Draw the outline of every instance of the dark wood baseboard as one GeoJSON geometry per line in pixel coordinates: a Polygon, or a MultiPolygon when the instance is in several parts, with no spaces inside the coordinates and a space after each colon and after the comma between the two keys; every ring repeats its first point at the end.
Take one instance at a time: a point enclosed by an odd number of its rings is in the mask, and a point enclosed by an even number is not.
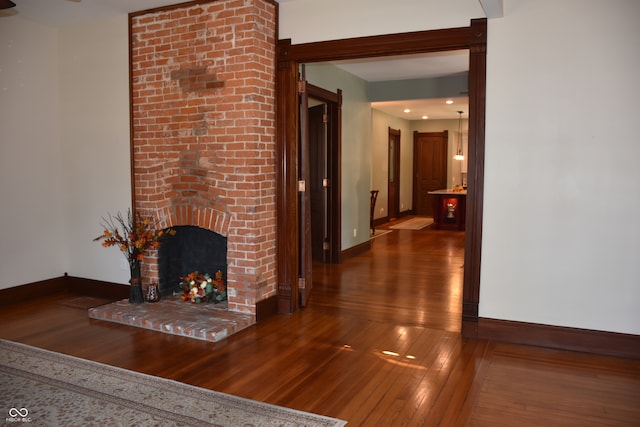
{"type": "Polygon", "coordinates": [[[0,290],[0,306],[7,305],[18,302],[22,302],[33,298],[34,295],[43,296],[50,295],[58,292],[67,290],[67,275],[59,277],[8,288],[0,290]]]}
{"type": "Polygon", "coordinates": [[[67,288],[70,292],[93,297],[111,299],[115,300],[129,298],[130,286],[128,285],[90,279],[82,278],[71,276],[66,276],[67,280],[67,288]]]}
{"type": "Polygon", "coordinates": [[[256,322],[260,322],[278,314],[278,295],[273,295],[275,296],[256,302],[256,322]]]}
{"type": "Polygon", "coordinates": [[[123,299],[128,297],[129,293],[129,285],[124,285],[89,279],[85,279],[66,275],[54,278],[13,287],[0,290],[0,306],[28,300],[33,298],[34,295],[42,296],[49,295],[59,292],[68,292],[90,297],[113,299],[123,299]]]}
{"type": "MultiPolygon", "coordinates": [[[[130,286],[97,280],[64,275],[59,277],[0,290],[0,306],[25,301],[33,298],[34,295],[42,296],[49,295],[59,292],[67,292],[76,294],[86,296],[116,300],[125,299],[129,297],[130,286]]],[[[278,313],[278,295],[259,301],[256,305],[256,321],[262,321],[278,313]]]]}
{"type": "Polygon", "coordinates": [[[387,216],[379,218],[373,220],[374,228],[387,223],[388,221],[389,223],[389,217],[387,216]]]}
{"type": "Polygon", "coordinates": [[[365,253],[371,249],[371,241],[367,239],[367,241],[347,249],[341,252],[341,263],[348,259],[352,258],[358,255],[365,253]]]}
{"type": "Polygon", "coordinates": [[[635,359],[640,359],[640,335],[635,335],[593,330],[519,322],[485,318],[479,318],[477,322],[463,320],[462,333],[464,337],[483,339],[566,350],[620,357],[635,359]]]}

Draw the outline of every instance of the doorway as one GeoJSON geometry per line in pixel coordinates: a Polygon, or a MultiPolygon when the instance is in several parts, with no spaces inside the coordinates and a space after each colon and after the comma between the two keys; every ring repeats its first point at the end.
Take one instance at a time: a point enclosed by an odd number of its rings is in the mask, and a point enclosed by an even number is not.
{"type": "Polygon", "coordinates": [[[389,126],[388,131],[388,205],[387,210],[390,221],[392,219],[398,218],[400,211],[400,163],[401,131],[398,129],[393,129],[389,126]]]}
{"type": "Polygon", "coordinates": [[[335,93],[322,88],[306,83],[306,91],[308,98],[308,134],[310,155],[309,160],[309,181],[311,221],[312,259],[324,263],[339,263],[341,242],[340,227],[341,220],[340,185],[340,137],[342,92],[339,88],[335,93]]]}
{"type": "Polygon", "coordinates": [[[277,282],[278,309],[282,314],[298,311],[297,266],[292,260],[297,259],[298,250],[297,201],[297,126],[298,121],[297,90],[298,69],[300,64],[355,58],[435,52],[464,49],[469,49],[469,149],[467,203],[462,314],[464,336],[477,336],[478,307],[480,288],[480,267],[482,240],[482,203],[484,184],[484,173],[486,74],[487,19],[473,19],[468,27],[463,27],[300,44],[293,45],[290,40],[280,40],[278,44],[276,87],[276,102],[277,226],[278,239],[277,256],[278,263],[277,282]]]}
{"type": "Polygon", "coordinates": [[[446,188],[447,184],[447,169],[448,161],[447,157],[448,149],[448,131],[438,132],[416,132],[414,134],[414,168],[413,205],[417,215],[433,217],[433,196],[429,195],[429,192],[446,188]]]}

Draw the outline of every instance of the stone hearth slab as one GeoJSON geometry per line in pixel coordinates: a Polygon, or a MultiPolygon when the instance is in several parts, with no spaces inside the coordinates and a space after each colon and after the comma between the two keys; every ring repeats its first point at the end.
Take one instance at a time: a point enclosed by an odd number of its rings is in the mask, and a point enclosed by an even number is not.
{"type": "Polygon", "coordinates": [[[127,299],[89,309],[89,318],[108,321],[185,337],[215,342],[219,341],[255,323],[253,315],[228,311],[225,304],[195,304],[182,301],[177,297],[166,297],[155,303],[129,304],[127,299]]]}

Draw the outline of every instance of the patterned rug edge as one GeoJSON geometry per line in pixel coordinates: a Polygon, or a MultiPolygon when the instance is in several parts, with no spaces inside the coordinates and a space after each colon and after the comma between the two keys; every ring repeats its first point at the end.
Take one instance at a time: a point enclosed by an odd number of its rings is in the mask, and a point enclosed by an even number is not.
{"type": "Polygon", "coordinates": [[[86,403],[72,396],[60,404],[67,409],[71,401],[77,413],[91,412],[91,419],[99,418],[95,408],[111,407],[103,418],[95,420],[95,425],[106,425],[104,421],[113,422],[109,417],[118,415],[130,422],[130,417],[140,416],[139,425],[228,426],[246,425],[267,426],[296,426],[341,427],[347,423],[338,419],[274,405],[210,390],[168,379],[153,376],[7,340],[0,339],[0,370],[3,386],[0,391],[0,401],[9,407],[0,409],[11,417],[26,414],[34,421],[47,421],[46,425],[62,425],[71,418],[77,422],[78,415],[66,414],[55,406],[55,399],[64,393],[82,395],[86,403]],[[47,401],[41,408],[27,407],[28,397],[47,401]],[[25,396],[26,391],[31,383],[39,396],[25,396]],[[23,390],[11,390],[11,384],[21,386],[23,390]],[[145,418],[146,414],[152,414],[152,418],[145,418]],[[21,395],[20,402],[14,400],[21,395]]]}

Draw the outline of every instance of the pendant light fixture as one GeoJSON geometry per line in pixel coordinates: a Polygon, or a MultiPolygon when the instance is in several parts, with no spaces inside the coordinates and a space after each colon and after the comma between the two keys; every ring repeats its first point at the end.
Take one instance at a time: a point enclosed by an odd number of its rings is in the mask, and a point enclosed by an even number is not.
{"type": "Polygon", "coordinates": [[[462,146],[462,141],[461,116],[463,112],[464,111],[457,111],[459,115],[458,130],[458,136],[457,151],[455,156],[454,157],[455,160],[460,160],[460,161],[464,160],[464,158],[462,146]]]}

